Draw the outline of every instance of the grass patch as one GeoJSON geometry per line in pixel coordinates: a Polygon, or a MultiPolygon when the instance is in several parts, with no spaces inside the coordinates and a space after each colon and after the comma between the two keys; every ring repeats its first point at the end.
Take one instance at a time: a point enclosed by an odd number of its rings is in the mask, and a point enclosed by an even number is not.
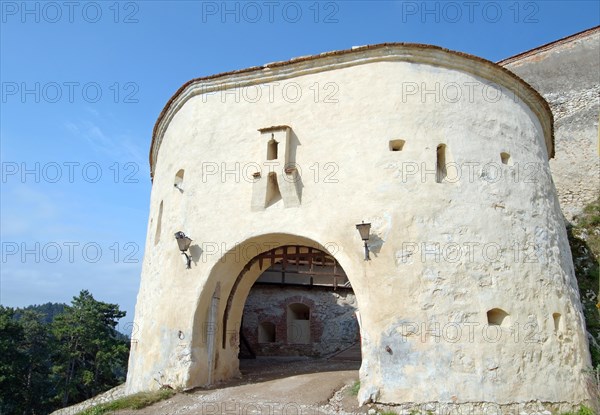
{"type": "Polygon", "coordinates": [[[583,405],[582,405],[577,412],[569,412],[563,413],[560,415],[596,415],[594,411],[591,409],[583,405]]]}
{"type": "Polygon", "coordinates": [[[349,394],[352,396],[357,396],[359,392],[360,388],[360,381],[359,381],[354,382],[354,383],[349,390],[349,394]]]}
{"type": "Polygon", "coordinates": [[[175,391],[171,389],[162,389],[162,390],[151,392],[144,392],[120,398],[112,402],[98,405],[78,413],[78,415],[100,415],[109,414],[113,411],[125,409],[140,409],[151,405],[155,403],[169,398],[175,395],[175,391]]]}

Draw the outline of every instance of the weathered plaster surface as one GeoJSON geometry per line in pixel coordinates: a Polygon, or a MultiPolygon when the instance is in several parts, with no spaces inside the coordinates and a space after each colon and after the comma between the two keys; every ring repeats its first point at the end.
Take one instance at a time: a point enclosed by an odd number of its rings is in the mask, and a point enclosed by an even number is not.
{"type": "MultiPolygon", "coordinates": [[[[329,251],[343,267],[353,287],[360,314],[362,353],[360,401],[395,403],[442,402],[469,405],[491,402],[507,405],[533,401],[571,406],[587,399],[583,370],[591,364],[567,238],[547,159],[552,152],[551,115],[545,103],[523,83],[496,65],[438,49],[397,46],[324,57],[230,76],[189,85],[173,102],[157,127],[152,156],[154,177],[148,235],[136,313],[137,335],[131,353],[127,385],[129,392],[169,385],[191,388],[238,375],[238,334],[244,302],[251,286],[263,270],[255,263],[243,270],[255,255],[281,245],[305,245],[329,251]],[[265,140],[259,129],[281,125],[290,127],[299,207],[286,208],[282,200],[260,210],[253,206],[254,174],[268,174],[265,140]],[[187,271],[172,234],[181,229],[192,238],[193,269],[187,271]],[[362,242],[354,226],[362,220],[371,222],[371,261],[364,261],[362,242]],[[441,183],[436,182],[436,150],[441,143],[446,146],[447,178],[441,183]],[[488,326],[488,311],[497,308],[509,313],[500,326],[488,326]],[[243,272],[226,323],[222,319],[234,281],[243,272]],[[302,95],[282,96],[282,87],[293,82],[302,95]],[[324,101],[324,85],[334,85],[336,101],[324,101]],[[172,185],[179,169],[186,170],[180,191],[172,185]],[[402,151],[390,151],[389,140],[405,139],[402,151]],[[446,91],[437,94],[407,93],[416,84],[420,91],[446,91]],[[161,234],[157,239],[158,208],[162,201],[161,234]],[[456,87],[463,89],[460,100],[448,93],[456,87]],[[252,101],[257,87],[263,90],[262,99],[252,101]],[[502,151],[511,155],[506,165],[501,162],[502,151]],[[211,307],[216,310],[216,322],[211,319],[211,307]],[[272,96],[266,93],[268,85],[276,91],[272,96]],[[562,316],[555,329],[554,314],[562,316]]],[[[283,154],[274,169],[280,181],[286,178],[283,154]]]]}

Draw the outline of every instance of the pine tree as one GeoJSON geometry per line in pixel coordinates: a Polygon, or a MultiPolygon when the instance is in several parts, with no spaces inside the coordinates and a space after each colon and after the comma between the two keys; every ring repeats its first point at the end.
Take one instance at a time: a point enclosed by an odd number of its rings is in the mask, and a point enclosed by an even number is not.
{"type": "Polygon", "coordinates": [[[0,305],[0,414],[19,414],[25,409],[23,389],[25,384],[26,356],[22,351],[20,346],[24,339],[24,332],[22,327],[14,318],[14,309],[5,307],[0,305]]]}
{"type": "Polygon", "coordinates": [[[43,322],[46,316],[42,313],[31,310],[24,310],[19,321],[23,329],[24,335],[20,347],[25,356],[26,364],[24,376],[25,376],[23,390],[25,410],[22,415],[33,415],[47,412],[50,408],[50,400],[53,392],[50,380],[51,356],[53,344],[53,340],[51,336],[49,326],[43,322]]]}
{"type": "Polygon", "coordinates": [[[72,305],[67,307],[63,313],[57,316],[52,324],[52,331],[57,341],[55,363],[52,370],[56,381],[57,398],[63,406],[90,398],[124,381],[124,373],[122,369],[126,367],[128,355],[128,344],[117,333],[115,329],[119,319],[125,316],[125,312],[119,310],[119,305],[96,301],[87,290],[82,290],[78,296],[73,298],[72,305]]]}

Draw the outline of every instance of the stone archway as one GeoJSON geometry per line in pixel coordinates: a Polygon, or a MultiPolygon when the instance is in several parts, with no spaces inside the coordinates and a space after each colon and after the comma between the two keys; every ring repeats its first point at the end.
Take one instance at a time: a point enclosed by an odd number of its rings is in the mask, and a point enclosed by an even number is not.
{"type": "MultiPolygon", "coordinates": [[[[335,252],[337,248],[332,244],[325,246],[305,237],[286,234],[270,234],[249,239],[226,252],[211,270],[204,289],[200,296],[194,318],[194,329],[192,337],[192,362],[187,383],[190,387],[210,385],[239,375],[239,361],[238,356],[240,340],[239,334],[244,306],[251,288],[260,276],[273,262],[266,259],[270,257],[274,260],[285,254],[282,249],[289,246],[302,247],[316,255],[320,253],[335,259],[335,263],[344,268],[341,263],[348,259],[340,252],[335,252]]],[[[360,303],[359,294],[357,294],[356,302],[357,308],[360,303]]],[[[352,277],[348,275],[347,280],[351,281],[352,277]]]]}
{"type": "MultiPolygon", "coordinates": [[[[335,258],[328,253],[313,247],[297,245],[285,245],[261,254],[252,259],[263,263],[261,267],[262,272],[252,286],[246,299],[240,329],[240,357],[253,358],[258,357],[288,357],[299,356],[317,358],[330,357],[351,347],[360,355],[359,334],[356,299],[351,285],[345,272],[335,258]]],[[[230,300],[235,294],[235,286],[229,296],[230,300]]],[[[228,318],[226,308],[223,325],[228,318]]]]}

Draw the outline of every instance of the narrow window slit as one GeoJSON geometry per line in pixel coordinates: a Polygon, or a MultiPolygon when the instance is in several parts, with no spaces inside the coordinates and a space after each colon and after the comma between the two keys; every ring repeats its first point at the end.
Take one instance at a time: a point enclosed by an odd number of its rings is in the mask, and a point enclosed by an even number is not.
{"type": "Polygon", "coordinates": [[[278,157],[278,145],[279,143],[272,138],[271,138],[268,143],[267,154],[267,160],[276,160],[278,157]]]}
{"type": "Polygon", "coordinates": [[[439,144],[436,150],[436,182],[441,183],[445,179],[447,175],[446,164],[446,144],[439,144]]]}
{"type": "Polygon", "coordinates": [[[554,330],[556,333],[559,332],[560,326],[561,314],[559,313],[553,313],[552,317],[553,317],[554,326],[554,330]]]}
{"type": "Polygon", "coordinates": [[[156,224],[156,230],[155,234],[154,245],[156,245],[159,243],[161,234],[161,227],[163,208],[163,201],[160,202],[160,203],[157,221],[156,224]]]}
{"type": "Polygon", "coordinates": [[[183,189],[182,187],[184,175],[184,169],[180,169],[176,174],[175,176],[174,183],[174,187],[181,191],[182,193],[183,189]]]}

